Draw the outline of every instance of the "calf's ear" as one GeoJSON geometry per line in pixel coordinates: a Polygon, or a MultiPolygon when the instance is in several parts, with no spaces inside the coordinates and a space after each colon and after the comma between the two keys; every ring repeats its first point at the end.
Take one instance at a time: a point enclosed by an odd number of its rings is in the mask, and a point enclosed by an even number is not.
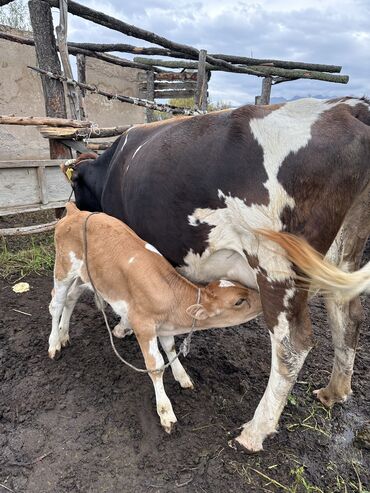
{"type": "Polygon", "coordinates": [[[186,309],[186,313],[193,318],[199,320],[204,320],[210,317],[205,307],[201,304],[193,304],[186,309]]]}

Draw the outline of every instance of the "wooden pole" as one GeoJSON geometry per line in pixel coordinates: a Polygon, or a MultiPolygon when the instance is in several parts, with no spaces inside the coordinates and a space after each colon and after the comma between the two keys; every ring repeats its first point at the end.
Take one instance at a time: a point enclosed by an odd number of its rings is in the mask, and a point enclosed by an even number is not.
{"type": "Polygon", "coordinates": [[[159,104],[152,101],[149,101],[138,98],[115,94],[99,89],[95,85],[83,84],[73,80],[68,80],[63,76],[34,67],[29,66],[27,67],[51,78],[66,82],[75,84],[86,89],[87,91],[104,96],[109,99],[115,99],[119,101],[164,112],[175,114],[180,114],[189,116],[200,113],[196,110],[192,110],[188,108],[184,108],[166,104],[159,104]]]}
{"type": "MultiPolygon", "coordinates": [[[[86,59],[85,55],[77,54],[76,57],[77,67],[78,81],[86,84],[86,59]]],[[[85,101],[86,90],[80,87],[78,91],[79,103],[80,111],[81,115],[81,119],[86,120],[87,118],[87,113],[85,101]]]]}
{"type": "MultiPolygon", "coordinates": [[[[61,75],[61,67],[59,62],[53,30],[53,25],[50,5],[41,0],[31,0],[28,2],[38,64],[41,69],[61,75]]],[[[43,76],[42,81],[45,105],[46,115],[50,117],[66,118],[67,116],[63,84],[58,80],[43,76]]],[[[55,140],[49,140],[50,154],[50,159],[55,159],[64,158],[68,159],[72,157],[71,151],[61,143],[55,140]]],[[[58,218],[61,214],[61,209],[55,209],[58,218]]]]}
{"type": "Polygon", "coordinates": [[[22,117],[11,115],[0,115],[0,124],[11,125],[36,126],[41,125],[45,125],[55,127],[64,127],[83,128],[91,126],[91,122],[85,121],[74,120],[62,118],[44,117],[22,117]]]}
{"type": "Polygon", "coordinates": [[[270,102],[272,79],[271,77],[264,77],[262,83],[262,89],[259,104],[264,105],[268,105],[270,102]]]}
{"type": "MultiPolygon", "coordinates": [[[[147,85],[146,96],[147,100],[152,101],[154,101],[155,97],[154,82],[154,72],[152,71],[148,71],[147,74],[147,85]]],[[[148,123],[155,121],[154,113],[152,109],[147,108],[146,111],[146,118],[148,123]]]]}
{"type": "MultiPolygon", "coordinates": [[[[67,5],[67,0],[60,0],[59,8],[60,14],[59,26],[56,26],[57,42],[64,73],[67,78],[72,78],[72,69],[70,64],[67,43],[68,16],[67,5]]],[[[77,92],[80,89],[70,85],[66,86],[69,101],[69,105],[72,119],[81,119],[79,104],[79,98],[77,92]]]]}
{"type": "Polygon", "coordinates": [[[194,101],[195,108],[201,111],[207,111],[207,91],[208,83],[206,69],[206,63],[207,51],[202,49],[199,53],[198,70],[197,85],[195,94],[194,101]]]}
{"type": "MultiPolygon", "coordinates": [[[[306,79],[312,79],[346,84],[350,78],[346,75],[339,75],[321,72],[296,69],[286,69],[264,65],[254,66],[232,65],[233,69],[232,72],[240,73],[244,73],[252,75],[256,75],[262,77],[273,77],[271,76],[283,77],[287,79],[295,79],[299,78],[306,79]]],[[[137,63],[145,64],[149,66],[153,65],[158,67],[159,66],[170,68],[181,68],[196,69],[198,66],[198,62],[183,60],[170,60],[148,59],[141,57],[135,57],[134,60],[137,63]]],[[[213,71],[229,71],[227,68],[218,64],[209,63],[209,56],[207,55],[206,69],[213,71]]]]}

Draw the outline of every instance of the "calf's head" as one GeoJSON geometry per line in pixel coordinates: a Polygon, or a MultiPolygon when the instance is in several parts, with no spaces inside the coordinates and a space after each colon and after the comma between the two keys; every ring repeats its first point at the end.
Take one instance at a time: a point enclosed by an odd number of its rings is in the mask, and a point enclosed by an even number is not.
{"type": "Polygon", "coordinates": [[[252,319],[262,312],[262,307],[260,297],[257,291],[247,288],[235,282],[221,280],[219,281],[213,281],[201,290],[201,298],[200,303],[192,305],[186,309],[187,314],[199,321],[202,327],[225,327],[240,324],[252,319]]]}

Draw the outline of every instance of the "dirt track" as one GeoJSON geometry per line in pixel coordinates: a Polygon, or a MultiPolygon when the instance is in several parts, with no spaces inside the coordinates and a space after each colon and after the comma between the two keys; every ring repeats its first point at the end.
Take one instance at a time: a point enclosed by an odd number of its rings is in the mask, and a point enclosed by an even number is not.
{"type": "MultiPolygon", "coordinates": [[[[0,482],[17,493],[76,492],[195,493],[285,491],[317,491],[332,492],[359,491],[359,479],[364,491],[370,487],[365,473],[370,470],[369,451],[354,446],[354,435],[369,418],[370,400],[370,301],[365,300],[366,319],[356,359],[352,398],[345,405],[335,407],[330,415],[313,399],[312,390],[327,383],[333,355],[324,311],[320,299],[313,299],[311,310],[317,342],[309,356],[281,420],[279,433],[265,442],[265,453],[253,456],[239,453],[228,447],[228,440],[236,434],[236,428],[251,418],[267,383],[270,364],[270,346],[268,334],[261,320],[234,329],[214,330],[194,335],[191,353],[184,364],[195,384],[195,390],[182,391],[167,370],[164,383],[179,421],[174,433],[168,437],[162,430],[155,410],[153,387],[148,377],[133,372],[118,361],[111,350],[103,321],[89,297],[84,297],[77,307],[71,325],[71,346],[65,349],[57,362],[47,358],[47,342],[50,330],[49,304],[52,276],[26,278],[32,289],[23,295],[12,293],[10,282],[0,281],[0,303],[3,313],[0,323],[0,377],[2,381],[0,405],[0,482]],[[264,478],[261,473],[291,489],[286,490],[264,478]],[[303,479],[320,489],[307,489],[303,479]],[[32,316],[17,312],[12,309],[24,311],[32,316]]],[[[116,343],[123,354],[136,364],[142,366],[141,350],[132,336],[116,343]]]]}

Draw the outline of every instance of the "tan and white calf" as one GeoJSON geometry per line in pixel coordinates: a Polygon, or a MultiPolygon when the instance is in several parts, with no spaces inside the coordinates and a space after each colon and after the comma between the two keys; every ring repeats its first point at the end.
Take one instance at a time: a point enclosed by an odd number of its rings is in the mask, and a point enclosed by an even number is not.
{"type": "MultiPolygon", "coordinates": [[[[157,344],[157,335],[169,361],[175,356],[174,335],[189,333],[195,319],[195,330],[240,324],[257,316],[262,310],[258,292],[229,281],[214,281],[204,287],[198,287],[180,275],[154,247],[139,238],[130,228],[120,221],[103,213],[90,217],[87,226],[88,266],[92,280],[99,294],[121,318],[121,322],[114,328],[114,334],[121,338],[130,328],[135,333],[144,357],[146,368],[152,370],[162,368],[164,361],[157,344]],[[199,289],[201,298],[197,303],[199,289]]],[[[84,245],[84,225],[89,212],[80,212],[73,203],[67,203],[67,215],[56,225],[55,238],[56,255],[54,273],[54,287],[50,309],[52,317],[52,329],[49,339],[49,355],[51,359],[69,340],[69,323],[72,312],[81,293],[87,288],[92,289],[86,269],[84,245]]],[[[162,425],[168,433],[177,420],[163,385],[163,371],[149,374],[154,385],[158,413],[162,425]]],[[[183,388],[192,387],[192,383],[180,361],[176,359],[171,365],[173,375],[183,388]]]]}

